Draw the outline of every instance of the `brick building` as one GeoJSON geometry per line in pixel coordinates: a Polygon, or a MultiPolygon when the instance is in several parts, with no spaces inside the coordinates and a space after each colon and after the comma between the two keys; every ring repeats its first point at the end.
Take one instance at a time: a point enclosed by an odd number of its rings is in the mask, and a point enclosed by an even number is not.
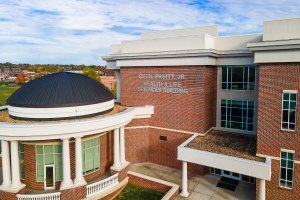
{"type": "Polygon", "coordinates": [[[107,61],[108,68],[115,71],[117,83],[117,100],[120,104],[114,104],[111,94],[103,85],[81,75],[69,73],[59,73],[39,78],[26,84],[11,97],[7,106],[1,107],[0,115],[1,165],[1,174],[0,199],[69,199],[103,199],[113,197],[128,181],[127,169],[130,163],[150,162],[182,170],[181,196],[189,197],[187,171],[203,175],[207,173],[222,177],[226,180],[241,181],[256,187],[256,198],[261,200],[268,199],[300,199],[299,158],[299,111],[298,92],[300,88],[300,18],[281,20],[265,21],[263,34],[220,37],[216,26],[212,26],[146,33],[141,34],[141,39],[122,42],[118,45],[111,45],[111,54],[102,58],[107,61]]]}
{"type": "Polygon", "coordinates": [[[147,161],[175,168],[182,169],[182,180],[181,195],[185,197],[189,196],[187,184],[187,171],[203,174],[208,173],[256,185],[256,199],[300,199],[299,170],[299,127],[299,107],[298,92],[300,88],[300,18],[268,21],[264,22],[264,30],[262,34],[258,34],[222,37],[218,35],[217,26],[212,26],[145,33],[141,34],[141,39],[125,41],[118,45],[112,45],[110,55],[102,58],[107,61],[108,69],[115,69],[117,81],[117,97],[122,106],[141,106],[150,105],[154,106],[154,114],[151,118],[134,120],[125,127],[126,136],[126,155],[129,162],[134,163],[147,161]]]}

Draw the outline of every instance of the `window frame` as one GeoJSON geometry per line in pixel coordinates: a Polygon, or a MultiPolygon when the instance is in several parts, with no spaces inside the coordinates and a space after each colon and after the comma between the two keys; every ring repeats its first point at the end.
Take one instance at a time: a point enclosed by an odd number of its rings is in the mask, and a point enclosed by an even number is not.
{"type": "Polygon", "coordinates": [[[100,143],[100,136],[96,136],[96,137],[89,138],[82,140],[82,147],[81,152],[82,150],[82,175],[85,176],[95,172],[101,169],[101,160],[100,143]],[[90,140],[97,140],[98,142],[98,146],[96,146],[95,147],[94,142],[92,147],[89,147],[89,149],[93,148],[93,152],[94,152],[96,147],[98,147],[99,153],[98,151],[99,155],[99,167],[97,168],[95,168],[95,160],[93,156],[93,170],[85,171],[86,157],[86,151],[87,149],[85,148],[85,144],[83,144],[84,143],[90,140]]]}
{"type": "Polygon", "coordinates": [[[52,146],[53,154],[52,152],[53,160],[53,164],[55,168],[55,181],[62,181],[63,179],[63,166],[62,143],[54,143],[46,144],[48,143],[45,143],[41,144],[36,144],[35,146],[35,150],[36,168],[36,181],[42,183],[44,183],[45,177],[44,170],[44,166],[50,164],[45,164],[45,155],[52,155],[50,154],[45,154],[45,146],[52,146]],[[37,157],[38,155],[42,155],[43,159],[43,166],[42,170],[43,174],[43,180],[39,180],[38,177],[38,166],[37,157]],[[62,164],[60,168],[61,172],[61,178],[58,178],[56,177],[58,173],[57,174],[56,165],[56,157],[57,155],[61,155],[61,158],[62,164]],[[61,147],[61,153],[59,153],[55,152],[55,150],[54,146],[58,146],[60,145],[61,147]],[[42,146],[43,152],[42,154],[38,153],[37,152],[37,146],[42,146]]]}
{"type": "Polygon", "coordinates": [[[280,170],[279,177],[279,187],[285,189],[292,190],[294,186],[294,179],[295,163],[295,151],[293,150],[281,149],[280,154],[280,167],[279,165],[280,169],[278,170],[280,170]],[[291,169],[287,167],[289,159],[288,158],[288,154],[293,154],[293,166],[292,171],[293,169],[292,176],[292,181],[287,180],[287,179],[281,179],[281,167],[282,169],[281,163],[283,158],[281,156],[282,152],[283,152],[287,153],[287,158],[284,158],[286,162],[286,167],[285,165],[286,173],[286,178],[287,178],[287,169],[291,169]],[[282,186],[281,184],[281,180],[288,182],[286,181],[288,181],[292,183],[292,187],[282,186]]]}
{"type": "Polygon", "coordinates": [[[235,100],[221,99],[221,103],[220,108],[221,106],[220,123],[220,127],[223,128],[231,129],[249,132],[249,133],[253,133],[255,130],[255,101],[243,100],[235,100]],[[241,109],[242,113],[240,117],[241,118],[241,122],[233,121],[232,118],[232,109],[237,109],[237,108],[238,107],[233,107],[232,104],[233,101],[237,101],[242,102],[242,105],[239,109],[241,109]],[[237,123],[242,124],[242,129],[228,127],[228,123],[237,123]],[[225,113],[225,120],[222,120],[222,108],[224,108],[222,105],[222,101],[226,101],[225,113]],[[253,109],[252,107],[253,113],[253,117],[251,118],[249,118],[249,103],[252,102],[253,104],[253,109]],[[249,125],[252,125],[252,130],[250,130],[248,129],[249,125]],[[225,128],[223,125],[222,127],[222,122],[225,122],[225,128]],[[245,109],[244,106],[245,102],[247,107],[245,109]],[[249,119],[252,119],[252,123],[249,122],[249,119]],[[244,109],[245,111],[246,115],[245,117],[244,115],[244,109]],[[243,129],[244,125],[247,128],[243,129]],[[244,119],[246,119],[245,121],[244,123],[244,119]],[[230,107],[229,105],[230,103],[230,107]],[[228,112],[229,110],[229,114],[228,112]]]}
{"type": "Polygon", "coordinates": [[[24,146],[25,148],[24,144],[20,143],[18,145],[18,151],[19,161],[20,179],[24,180],[25,178],[25,174],[24,159],[25,159],[24,156],[25,155],[24,152],[24,146]],[[23,159],[23,165],[21,162],[21,155],[23,159]],[[23,146],[23,151],[21,151],[22,148],[20,147],[23,146]],[[22,167],[23,169],[23,173],[21,173],[22,167]]]}
{"type": "Polygon", "coordinates": [[[296,90],[283,90],[282,94],[281,107],[281,130],[284,131],[291,132],[295,132],[297,128],[297,105],[298,95],[298,91],[296,90]],[[289,130],[290,121],[290,117],[288,114],[288,122],[283,122],[283,114],[284,110],[285,110],[289,111],[293,109],[290,109],[290,102],[291,104],[290,96],[291,94],[295,94],[296,96],[295,105],[296,103],[295,108],[295,122],[294,124],[295,128],[294,130],[290,129],[289,130]],[[284,101],[288,101],[286,100],[284,100],[284,94],[288,94],[289,96],[288,104],[289,103],[288,109],[284,109],[284,101]],[[287,128],[283,128],[283,123],[287,123],[287,127],[289,128],[285,129],[287,128]]]}
{"type": "Polygon", "coordinates": [[[241,65],[239,66],[235,65],[231,66],[230,65],[226,66],[222,66],[221,73],[222,73],[221,78],[221,89],[223,90],[242,91],[255,91],[256,89],[256,78],[257,80],[256,73],[256,65],[241,65]],[[243,72],[242,77],[243,77],[243,81],[241,82],[233,82],[233,69],[236,68],[242,68],[243,72]],[[233,83],[243,84],[243,89],[233,89],[232,87],[233,83]],[[254,70],[254,82],[250,81],[250,69],[253,68],[254,70]],[[227,79],[224,83],[223,78],[223,68],[226,68],[226,79],[227,79]],[[250,89],[250,85],[253,84],[253,89],[250,89]],[[246,71],[245,73],[247,67],[247,77],[245,77],[246,71]],[[223,84],[226,84],[226,87],[224,88],[223,89],[223,84]],[[229,85],[230,83],[231,87],[229,88],[228,84],[229,85]],[[245,84],[247,87],[247,89],[245,89],[245,84]],[[247,78],[247,81],[244,80],[247,78]],[[229,72],[230,70],[230,74],[229,72]]]}

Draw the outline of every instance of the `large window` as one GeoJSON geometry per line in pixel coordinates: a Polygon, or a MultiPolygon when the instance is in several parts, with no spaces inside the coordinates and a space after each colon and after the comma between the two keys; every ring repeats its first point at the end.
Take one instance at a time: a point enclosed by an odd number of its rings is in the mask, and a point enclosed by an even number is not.
{"type": "Polygon", "coordinates": [[[61,143],[56,145],[36,145],[36,159],[37,177],[37,181],[44,181],[44,165],[54,164],[55,168],[55,180],[62,180],[62,147],[61,143]]]}
{"type": "Polygon", "coordinates": [[[24,144],[19,144],[18,147],[19,160],[20,170],[20,178],[23,179],[24,179],[25,175],[24,174],[24,144]]]}
{"type": "Polygon", "coordinates": [[[227,128],[238,129],[248,131],[253,131],[254,117],[254,102],[252,101],[246,101],[226,100],[221,100],[221,127],[227,128]]]}
{"type": "Polygon", "coordinates": [[[83,141],[82,142],[82,150],[83,168],[83,174],[87,174],[95,171],[99,169],[100,167],[100,152],[99,141],[99,137],[91,139],[90,139],[83,141]]]}
{"type": "Polygon", "coordinates": [[[289,92],[284,92],[282,96],[282,129],[285,130],[292,130],[292,131],[296,129],[296,117],[297,99],[297,93],[289,92]]]}
{"type": "Polygon", "coordinates": [[[222,69],[222,89],[237,90],[254,90],[255,86],[255,66],[223,66],[222,69]]]}
{"type": "Polygon", "coordinates": [[[280,172],[280,186],[282,187],[289,188],[293,188],[293,180],[294,162],[294,153],[291,152],[281,151],[280,172]]]}

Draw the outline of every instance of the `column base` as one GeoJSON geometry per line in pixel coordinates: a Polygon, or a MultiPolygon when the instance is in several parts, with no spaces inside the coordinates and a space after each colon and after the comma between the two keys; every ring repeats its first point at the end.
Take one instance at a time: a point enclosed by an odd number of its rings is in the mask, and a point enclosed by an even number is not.
{"type": "Polygon", "coordinates": [[[182,192],[181,191],[180,196],[187,198],[189,195],[189,193],[188,192],[184,193],[182,192]]]}
{"type": "Polygon", "coordinates": [[[74,186],[72,181],[71,180],[67,181],[64,181],[66,182],[62,181],[60,186],[60,190],[64,190],[69,189],[74,187],[72,186],[74,186]]]}
{"type": "Polygon", "coordinates": [[[125,161],[127,162],[120,164],[122,165],[114,166],[116,165],[111,166],[111,168],[110,169],[114,171],[118,172],[122,170],[127,167],[130,163],[131,162],[125,161]]]}
{"type": "Polygon", "coordinates": [[[87,183],[84,178],[80,179],[77,180],[75,177],[74,183],[74,187],[77,187],[82,186],[87,184],[87,183]]]}
{"type": "Polygon", "coordinates": [[[0,189],[1,191],[13,193],[17,193],[21,190],[27,185],[24,184],[20,184],[19,186],[15,187],[11,187],[11,185],[9,186],[2,186],[1,184],[0,189]]]}

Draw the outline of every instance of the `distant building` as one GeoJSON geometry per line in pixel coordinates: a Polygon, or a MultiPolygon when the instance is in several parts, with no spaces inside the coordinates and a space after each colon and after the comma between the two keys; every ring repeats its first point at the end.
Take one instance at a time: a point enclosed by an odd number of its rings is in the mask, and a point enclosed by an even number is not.
{"type": "Polygon", "coordinates": [[[105,86],[111,90],[113,89],[116,82],[116,78],[113,76],[100,76],[101,80],[101,83],[105,85],[105,86]]]}

